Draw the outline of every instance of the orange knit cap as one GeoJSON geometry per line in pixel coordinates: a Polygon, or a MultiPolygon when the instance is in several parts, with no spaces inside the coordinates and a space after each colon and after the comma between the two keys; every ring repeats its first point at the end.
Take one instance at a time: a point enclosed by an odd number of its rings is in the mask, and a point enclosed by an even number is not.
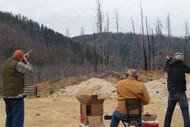
{"type": "Polygon", "coordinates": [[[21,59],[24,55],[24,52],[21,50],[16,50],[13,55],[14,56],[21,59]]]}

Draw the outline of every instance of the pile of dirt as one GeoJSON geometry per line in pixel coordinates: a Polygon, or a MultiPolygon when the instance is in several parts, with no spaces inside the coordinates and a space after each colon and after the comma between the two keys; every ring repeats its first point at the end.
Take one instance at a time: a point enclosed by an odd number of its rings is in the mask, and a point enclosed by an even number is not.
{"type": "MultiPolygon", "coordinates": [[[[68,96],[88,95],[90,95],[96,93],[99,97],[104,98],[115,99],[117,98],[117,94],[116,92],[117,88],[117,84],[112,83],[107,81],[103,79],[96,78],[92,78],[88,80],[84,82],[83,82],[80,84],[74,86],[70,86],[64,89],[62,89],[58,92],[56,94],[68,96]]],[[[160,79],[148,82],[144,84],[146,87],[151,98],[151,99],[156,100],[165,100],[167,97],[168,93],[167,89],[166,80],[167,79],[164,78],[160,79]]]]}
{"type": "Polygon", "coordinates": [[[111,73],[97,74],[91,73],[93,74],[83,75],[71,77],[60,79],[55,80],[51,81],[44,82],[37,85],[38,87],[38,96],[48,96],[56,92],[66,88],[69,86],[74,86],[80,84],[80,83],[88,80],[92,78],[98,78],[105,79],[105,80],[115,84],[117,84],[120,79],[120,77],[114,73],[115,74],[111,73]]]}
{"type": "Polygon", "coordinates": [[[148,92],[151,99],[156,100],[163,100],[167,99],[168,94],[167,85],[167,80],[166,78],[162,78],[160,79],[148,82],[144,84],[147,89],[148,92]]]}
{"type": "MultiPolygon", "coordinates": [[[[116,99],[117,97],[116,88],[117,90],[117,84],[112,83],[103,79],[96,78],[92,78],[75,86],[70,86],[65,89],[62,89],[57,93],[61,95],[72,96],[81,95],[83,94],[90,95],[94,93],[95,93],[101,97],[113,99],[116,99]]],[[[144,83],[145,87],[146,87],[151,99],[151,100],[166,101],[168,96],[167,84],[167,80],[166,78],[162,78],[160,79],[151,81],[144,83]]],[[[187,82],[187,95],[190,99],[190,76],[186,76],[187,82]]]]}
{"type": "Polygon", "coordinates": [[[96,94],[101,98],[117,99],[116,98],[117,94],[116,93],[116,84],[114,84],[103,79],[96,78],[92,78],[86,81],[81,83],[81,84],[73,86],[70,86],[65,89],[62,89],[58,92],[55,94],[59,94],[69,96],[87,95],[91,95],[95,93],[96,94]]]}
{"type": "MultiPolygon", "coordinates": [[[[105,79],[105,80],[114,84],[116,84],[122,79],[125,77],[124,74],[124,72],[121,73],[113,71],[106,71],[108,72],[100,73],[94,73],[86,75],[82,75],[71,77],[60,79],[55,80],[51,81],[44,82],[37,85],[38,87],[38,96],[48,96],[61,90],[61,89],[65,89],[69,86],[74,86],[79,84],[92,78],[94,78],[105,79]]],[[[138,80],[143,83],[147,83],[145,82],[156,80],[161,78],[164,77],[165,73],[164,71],[145,71],[141,70],[140,72],[139,70],[139,75],[140,75],[138,80]]]]}
{"type": "MultiPolygon", "coordinates": [[[[151,99],[156,100],[162,100],[167,101],[168,94],[167,85],[167,80],[166,75],[165,77],[160,79],[148,82],[144,84],[146,87],[151,98],[151,99]]],[[[190,75],[187,74],[186,77],[186,85],[187,89],[186,93],[189,100],[190,100],[190,75]]]]}

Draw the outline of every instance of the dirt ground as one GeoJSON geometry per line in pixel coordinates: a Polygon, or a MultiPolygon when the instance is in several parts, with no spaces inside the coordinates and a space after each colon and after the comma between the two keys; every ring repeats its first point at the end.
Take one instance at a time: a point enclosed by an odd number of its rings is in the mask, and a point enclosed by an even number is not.
{"type": "MultiPolygon", "coordinates": [[[[74,97],[68,97],[60,96],[58,97],[54,97],[34,98],[30,98],[25,99],[25,121],[24,126],[27,127],[78,127],[79,125],[79,113],[80,115],[79,108],[79,104],[78,100],[74,97]]],[[[157,120],[159,121],[160,127],[163,127],[164,119],[167,106],[167,102],[161,101],[163,102],[152,102],[148,105],[144,107],[144,112],[149,112],[156,113],[157,115],[157,120]]],[[[178,104],[177,106],[174,113],[171,127],[183,127],[183,122],[182,115],[178,104]]],[[[117,104],[117,100],[105,100],[104,105],[104,115],[107,114],[112,114],[112,113],[115,108],[117,104]]],[[[5,123],[6,114],[5,113],[5,107],[4,103],[2,99],[0,99],[0,127],[4,127],[5,123]]],[[[109,127],[110,121],[106,121],[104,120],[105,127],[109,127]]],[[[120,123],[119,127],[123,127],[122,123],[120,123]]]]}

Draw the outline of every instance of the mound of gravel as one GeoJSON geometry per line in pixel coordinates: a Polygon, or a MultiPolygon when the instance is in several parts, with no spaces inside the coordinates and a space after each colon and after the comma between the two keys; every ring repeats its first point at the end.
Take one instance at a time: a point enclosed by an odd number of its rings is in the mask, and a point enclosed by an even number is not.
{"type": "Polygon", "coordinates": [[[92,78],[86,81],[81,83],[81,84],[73,86],[70,86],[65,89],[61,89],[59,93],[62,95],[72,96],[83,95],[91,95],[95,93],[100,97],[98,98],[103,98],[116,99],[117,94],[116,91],[116,84],[111,83],[103,79],[96,78],[92,78]]]}
{"type": "MultiPolygon", "coordinates": [[[[86,95],[90,95],[96,93],[100,98],[117,99],[117,92],[116,94],[117,87],[116,89],[117,85],[118,84],[114,84],[107,81],[103,79],[97,78],[92,78],[88,80],[84,82],[83,82],[80,84],[74,86],[70,86],[65,89],[61,89],[57,94],[61,95],[70,96],[86,95]]],[[[166,100],[168,95],[167,86],[167,80],[164,78],[162,78],[162,79],[151,81],[144,84],[147,89],[148,92],[152,100],[166,100]]]]}
{"type": "MultiPolygon", "coordinates": [[[[151,98],[151,99],[155,100],[153,99],[158,100],[167,100],[168,95],[167,84],[167,80],[166,78],[162,78],[160,79],[148,82],[144,84],[146,87],[151,98]]],[[[189,100],[190,100],[190,75],[186,75],[186,85],[187,89],[186,94],[189,100]]]]}
{"type": "MultiPolygon", "coordinates": [[[[117,99],[117,94],[116,92],[117,88],[117,84],[114,84],[107,81],[103,79],[97,78],[93,78],[74,86],[70,86],[65,89],[61,89],[58,93],[55,94],[69,96],[86,95],[90,95],[95,93],[101,98],[117,99]]],[[[148,82],[144,84],[150,96],[151,100],[167,100],[168,93],[167,86],[167,80],[166,78],[162,78],[160,79],[148,82]]],[[[190,97],[190,76],[188,76],[186,77],[187,81],[187,90],[186,92],[189,99],[190,97]]]]}
{"type": "Polygon", "coordinates": [[[162,78],[160,79],[148,82],[144,84],[147,89],[148,92],[151,99],[156,100],[166,100],[168,95],[167,84],[167,79],[162,78]]]}

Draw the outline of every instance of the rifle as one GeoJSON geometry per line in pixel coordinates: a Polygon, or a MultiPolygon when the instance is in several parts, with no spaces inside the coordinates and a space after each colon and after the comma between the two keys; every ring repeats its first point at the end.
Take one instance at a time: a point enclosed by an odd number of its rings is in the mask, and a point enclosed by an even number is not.
{"type": "Polygon", "coordinates": [[[31,49],[23,55],[26,57],[28,56],[29,58],[29,54],[34,50],[31,49]]]}

